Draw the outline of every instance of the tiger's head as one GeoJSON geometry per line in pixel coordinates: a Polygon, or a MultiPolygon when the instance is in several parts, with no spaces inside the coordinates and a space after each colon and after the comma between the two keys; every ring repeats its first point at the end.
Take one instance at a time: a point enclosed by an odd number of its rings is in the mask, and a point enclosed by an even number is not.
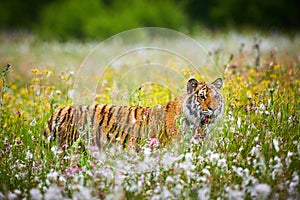
{"type": "Polygon", "coordinates": [[[199,82],[195,79],[190,79],[187,84],[187,95],[184,101],[183,106],[183,112],[185,117],[188,121],[190,125],[198,127],[203,127],[203,126],[212,122],[217,118],[221,116],[223,111],[223,99],[220,90],[223,84],[222,79],[218,77],[214,82],[210,83],[203,82],[199,82]]]}

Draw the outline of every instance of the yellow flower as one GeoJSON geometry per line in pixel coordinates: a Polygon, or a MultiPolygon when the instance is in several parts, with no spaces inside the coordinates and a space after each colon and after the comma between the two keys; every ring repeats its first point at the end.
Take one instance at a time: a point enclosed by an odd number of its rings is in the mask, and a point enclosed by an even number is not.
{"type": "Polygon", "coordinates": [[[280,65],[276,64],[278,65],[274,65],[273,69],[274,67],[274,70],[278,70],[280,67],[280,65]]]}
{"type": "Polygon", "coordinates": [[[276,74],[271,74],[270,77],[272,79],[276,79],[277,78],[276,74]]]}
{"type": "Polygon", "coordinates": [[[32,73],[37,74],[41,73],[40,72],[39,69],[35,68],[33,70],[32,68],[32,73]]]}
{"type": "Polygon", "coordinates": [[[48,77],[53,75],[54,74],[53,71],[49,70],[45,70],[47,69],[41,71],[48,77]]]}
{"type": "Polygon", "coordinates": [[[40,79],[36,78],[34,78],[33,77],[32,82],[36,83],[40,82],[40,79]]]}

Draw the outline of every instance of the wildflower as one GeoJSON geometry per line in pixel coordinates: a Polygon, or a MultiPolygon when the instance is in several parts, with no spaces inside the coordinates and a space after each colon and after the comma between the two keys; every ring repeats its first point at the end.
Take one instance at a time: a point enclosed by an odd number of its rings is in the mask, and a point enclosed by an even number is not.
{"type": "Polygon", "coordinates": [[[241,119],[242,118],[238,117],[237,124],[238,128],[242,127],[241,126],[241,119]]]}
{"type": "Polygon", "coordinates": [[[33,158],[33,154],[28,150],[26,153],[26,159],[32,159],[33,158]]]}
{"type": "Polygon", "coordinates": [[[31,73],[38,74],[40,73],[39,69],[35,68],[31,70],[33,72],[31,73]]]}
{"type": "Polygon", "coordinates": [[[50,200],[63,199],[63,197],[61,193],[61,191],[59,187],[55,185],[53,185],[47,190],[46,190],[44,198],[46,200],[50,200]]]}
{"type": "Polygon", "coordinates": [[[83,171],[83,169],[77,166],[74,168],[69,168],[65,171],[70,174],[74,173],[78,173],[83,171]]]}
{"type": "Polygon", "coordinates": [[[89,200],[87,199],[92,199],[91,190],[88,188],[81,186],[83,185],[78,185],[77,187],[79,191],[77,192],[73,195],[73,199],[84,199],[89,200]]]}
{"type": "Polygon", "coordinates": [[[59,175],[59,173],[55,171],[51,171],[48,175],[47,173],[47,179],[55,180],[56,181],[59,175]]]}
{"type": "Polygon", "coordinates": [[[90,147],[90,151],[95,152],[99,151],[99,148],[96,146],[90,146],[89,149],[90,147]]]}
{"type": "Polygon", "coordinates": [[[37,124],[36,119],[35,121],[35,117],[30,123],[29,125],[33,127],[34,126],[37,124]]]}
{"type": "Polygon", "coordinates": [[[208,199],[206,200],[210,199],[210,188],[209,186],[205,186],[199,190],[198,191],[198,199],[204,200],[208,199]]]}
{"type": "Polygon", "coordinates": [[[217,166],[222,167],[220,168],[225,168],[227,166],[226,159],[224,158],[222,158],[218,160],[217,166]]]}
{"type": "Polygon", "coordinates": [[[285,162],[288,167],[292,161],[291,160],[292,155],[293,157],[293,152],[288,151],[287,155],[285,159],[285,162]]]}
{"type": "Polygon", "coordinates": [[[144,148],[144,152],[145,156],[147,156],[151,155],[151,149],[149,148],[144,148]]]}
{"type": "Polygon", "coordinates": [[[226,195],[228,199],[232,199],[241,200],[245,198],[244,195],[245,195],[243,191],[240,191],[236,189],[231,189],[230,187],[226,187],[225,190],[227,194],[228,195],[226,195]]]}
{"type": "Polygon", "coordinates": [[[156,138],[151,138],[149,142],[149,148],[158,148],[160,145],[160,143],[158,139],[156,138]]]}
{"type": "Polygon", "coordinates": [[[264,183],[259,183],[261,184],[256,184],[252,190],[251,191],[251,196],[256,198],[257,199],[267,199],[270,193],[271,193],[271,189],[270,186],[264,183]]]}
{"type": "Polygon", "coordinates": [[[19,116],[20,117],[22,113],[20,113],[22,112],[18,110],[14,112],[14,114],[19,116]]]}
{"type": "Polygon", "coordinates": [[[174,179],[170,176],[169,175],[166,179],[166,183],[174,183],[175,182],[174,179]]]}
{"type": "Polygon", "coordinates": [[[60,90],[56,90],[55,92],[58,96],[59,95],[62,93],[60,90]]]}
{"type": "Polygon", "coordinates": [[[277,115],[277,119],[280,120],[281,118],[281,112],[279,111],[277,115]]]}
{"type": "Polygon", "coordinates": [[[32,200],[41,200],[42,199],[42,195],[39,189],[35,188],[32,188],[30,191],[30,196],[32,200]]]}
{"type": "Polygon", "coordinates": [[[49,70],[45,70],[47,69],[41,71],[47,76],[45,77],[49,77],[53,75],[54,74],[53,71],[49,70]]]}
{"type": "Polygon", "coordinates": [[[273,140],[273,145],[276,152],[280,151],[279,150],[279,143],[277,139],[275,137],[273,140]]]}
{"type": "Polygon", "coordinates": [[[247,96],[248,100],[251,100],[252,99],[252,95],[251,91],[247,91],[247,96]]]}
{"type": "Polygon", "coordinates": [[[297,186],[299,189],[299,176],[296,171],[294,173],[293,171],[292,180],[290,182],[288,190],[290,196],[295,196],[296,198],[298,194],[299,195],[297,191],[297,186]]]}
{"type": "Polygon", "coordinates": [[[9,192],[8,195],[8,199],[13,200],[14,199],[18,199],[18,197],[15,193],[9,192]]]}
{"type": "Polygon", "coordinates": [[[206,168],[205,167],[202,171],[202,173],[208,176],[210,176],[210,171],[206,168]]]}

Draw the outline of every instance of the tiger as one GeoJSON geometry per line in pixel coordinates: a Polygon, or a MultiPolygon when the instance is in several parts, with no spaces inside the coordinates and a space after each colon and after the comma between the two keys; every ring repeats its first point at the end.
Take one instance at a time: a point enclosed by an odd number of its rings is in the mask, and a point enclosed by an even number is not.
{"type": "Polygon", "coordinates": [[[65,149],[73,144],[78,138],[82,138],[84,141],[88,141],[90,146],[95,146],[102,150],[110,144],[118,144],[125,148],[131,146],[143,137],[148,138],[157,138],[163,144],[176,137],[189,131],[193,134],[203,133],[204,128],[213,123],[216,119],[221,117],[223,112],[223,98],[220,92],[223,82],[220,77],[211,83],[202,81],[200,82],[193,78],[187,81],[186,91],[164,105],[159,105],[151,107],[131,106],[119,106],[111,104],[101,104],[89,105],[69,106],[56,109],[48,121],[44,132],[44,136],[50,142],[57,141],[60,149],[65,149]]]}

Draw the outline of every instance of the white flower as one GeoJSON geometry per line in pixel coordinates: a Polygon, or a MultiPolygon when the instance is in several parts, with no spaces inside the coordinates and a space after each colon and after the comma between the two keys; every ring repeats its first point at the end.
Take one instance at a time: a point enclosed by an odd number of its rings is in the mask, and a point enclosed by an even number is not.
{"type": "Polygon", "coordinates": [[[32,188],[30,191],[30,196],[32,200],[41,200],[43,197],[39,189],[35,188],[32,188]]]}
{"type": "Polygon", "coordinates": [[[251,196],[257,199],[267,199],[269,195],[271,192],[271,187],[268,185],[264,183],[259,183],[261,184],[256,184],[252,190],[251,192],[251,196]]]}
{"type": "Polygon", "coordinates": [[[168,190],[168,188],[164,186],[163,189],[162,193],[161,196],[162,194],[162,199],[170,199],[174,198],[172,193],[168,190]]]}
{"type": "Polygon", "coordinates": [[[145,156],[150,156],[151,154],[151,149],[149,148],[144,148],[144,152],[145,156]]]}
{"type": "Polygon", "coordinates": [[[276,152],[280,151],[279,150],[279,143],[277,139],[275,137],[273,140],[273,144],[276,152]]]}
{"type": "Polygon", "coordinates": [[[63,199],[63,197],[61,193],[61,191],[56,185],[52,185],[45,193],[44,199],[47,200],[58,200],[63,199]]]}
{"type": "Polygon", "coordinates": [[[225,168],[227,166],[226,159],[224,158],[222,158],[218,160],[217,166],[222,167],[220,168],[225,168]]]}
{"type": "Polygon", "coordinates": [[[15,194],[11,192],[9,192],[8,195],[8,199],[11,200],[18,199],[18,196],[15,194]]]}
{"type": "Polygon", "coordinates": [[[68,90],[68,97],[71,99],[75,98],[74,97],[74,91],[75,90],[72,89],[68,90]]]}
{"type": "Polygon", "coordinates": [[[292,161],[291,157],[293,156],[293,152],[288,151],[286,158],[285,157],[285,162],[288,167],[292,161]]]}
{"type": "Polygon", "coordinates": [[[242,118],[238,117],[237,124],[238,128],[242,127],[241,126],[241,119],[242,118]]]}
{"type": "Polygon", "coordinates": [[[292,179],[289,185],[288,192],[290,197],[292,196],[296,197],[293,199],[297,199],[297,194],[299,198],[299,196],[300,196],[298,192],[296,191],[298,191],[297,188],[299,185],[299,174],[298,176],[297,172],[293,172],[292,179]]]}
{"type": "Polygon", "coordinates": [[[174,183],[174,179],[170,176],[169,175],[166,179],[166,183],[174,183]]]}
{"type": "Polygon", "coordinates": [[[202,200],[206,200],[210,199],[210,187],[208,186],[206,186],[202,188],[198,191],[198,199],[202,200]]]}
{"type": "Polygon", "coordinates": [[[37,123],[35,117],[30,123],[29,125],[33,127],[33,126],[37,125],[35,124],[37,123]]]}
{"type": "Polygon", "coordinates": [[[79,191],[77,192],[73,195],[73,199],[84,199],[88,200],[92,199],[92,197],[90,189],[87,188],[82,186],[83,185],[79,185],[77,186],[79,191]]]}
{"type": "Polygon", "coordinates": [[[231,187],[226,187],[225,190],[227,194],[226,195],[229,200],[242,200],[244,199],[244,195],[245,195],[243,191],[236,190],[234,189],[229,188],[231,187]]]}
{"type": "Polygon", "coordinates": [[[32,159],[33,158],[33,154],[28,150],[26,153],[26,159],[32,159]]]}
{"type": "Polygon", "coordinates": [[[210,176],[210,171],[208,169],[204,168],[202,171],[202,173],[208,176],[210,176]]]}
{"type": "Polygon", "coordinates": [[[58,176],[59,176],[58,172],[54,171],[52,171],[48,174],[47,175],[47,179],[54,180],[56,181],[58,176]]]}

